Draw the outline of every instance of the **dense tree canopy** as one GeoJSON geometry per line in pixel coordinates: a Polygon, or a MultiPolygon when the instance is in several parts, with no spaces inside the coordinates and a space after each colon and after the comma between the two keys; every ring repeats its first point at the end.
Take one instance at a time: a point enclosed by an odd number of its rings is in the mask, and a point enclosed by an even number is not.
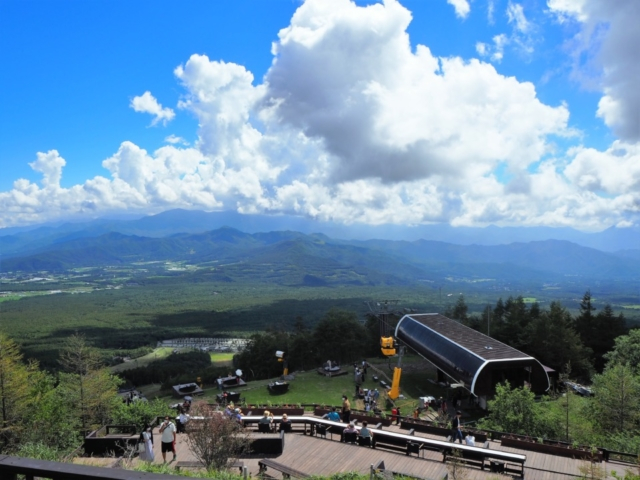
{"type": "MultiPolygon", "coordinates": [[[[521,296],[509,297],[505,302],[501,297],[496,303],[494,308],[486,307],[480,316],[468,315],[463,295],[459,296],[455,308],[445,311],[445,315],[458,319],[470,327],[490,335],[496,339],[536,358],[547,366],[560,372],[567,361],[571,363],[575,375],[579,380],[588,381],[595,370],[599,372],[604,368],[605,362],[610,355],[619,355],[615,353],[608,353],[614,346],[615,339],[626,332],[626,323],[623,314],[615,315],[611,306],[607,304],[596,315],[590,291],[587,291],[582,298],[580,312],[576,318],[558,301],[551,302],[548,308],[541,308],[537,302],[529,303],[521,296]]],[[[619,351],[630,358],[640,358],[640,354],[634,355],[625,340],[620,344],[619,351]]],[[[640,336],[637,343],[640,345],[640,336]]]]}
{"type": "Polygon", "coordinates": [[[606,434],[612,433],[637,432],[640,425],[640,378],[628,364],[613,364],[602,373],[594,376],[593,383],[594,397],[591,405],[593,418],[601,433],[606,434]]]}
{"type": "Polygon", "coordinates": [[[29,397],[30,383],[29,379],[31,371],[23,362],[22,356],[16,343],[4,335],[0,333],[0,418],[1,422],[0,429],[1,440],[4,445],[11,444],[19,435],[22,421],[29,409],[29,397]]]}
{"type": "Polygon", "coordinates": [[[620,336],[615,339],[613,349],[603,356],[611,364],[627,364],[636,370],[640,369],[640,329],[633,329],[626,335],[620,336]]]}
{"type": "Polygon", "coordinates": [[[575,318],[575,325],[583,344],[593,352],[593,361],[596,371],[601,372],[604,368],[606,361],[605,355],[614,347],[614,343],[616,338],[626,333],[625,319],[622,314],[615,315],[611,306],[607,304],[603,307],[601,311],[594,315],[596,309],[592,302],[591,293],[588,289],[581,302],[579,315],[575,318]]]}
{"type": "Polygon", "coordinates": [[[75,334],[68,339],[61,353],[60,363],[67,372],[60,374],[60,381],[70,399],[75,406],[79,416],[81,427],[85,430],[103,425],[108,421],[115,406],[117,389],[121,381],[118,377],[111,375],[108,369],[103,366],[100,356],[96,349],[87,344],[86,340],[83,336],[75,334]]]}
{"type": "Polygon", "coordinates": [[[280,375],[284,366],[276,360],[275,354],[277,350],[285,351],[289,370],[316,368],[328,360],[335,360],[341,363],[346,363],[362,360],[370,349],[372,340],[371,332],[359,322],[355,313],[336,309],[332,309],[324,316],[312,331],[307,330],[301,318],[296,319],[293,328],[272,329],[266,332],[253,335],[247,347],[233,358],[235,365],[255,378],[268,378],[280,375]]]}
{"type": "Polygon", "coordinates": [[[558,302],[552,302],[548,310],[542,310],[539,319],[530,325],[530,345],[529,352],[544,364],[559,371],[569,362],[575,375],[581,378],[589,378],[592,372],[590,357],[591,351],[583,345],[578,334],[573,327],[573,321],[569,312],[558,302]]]}
{"type": "Polygon", "coordinates": [[[534,393],[525,387],[511,388],[508,382],[497,384],[495,398],[488,402],[488,415],[480,423],[480,427],[498,431],[516,433],[537,437],[556,438],[560,435],[560,426],[557,419],[548,416],[536,401],[534,393]]]}

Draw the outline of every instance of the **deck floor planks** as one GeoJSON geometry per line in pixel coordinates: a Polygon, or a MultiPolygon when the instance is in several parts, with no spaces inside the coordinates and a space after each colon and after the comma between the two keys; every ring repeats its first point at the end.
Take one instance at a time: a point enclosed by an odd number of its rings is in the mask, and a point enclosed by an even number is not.
{"type": "MultiPolygon", "coordinates": [[[[367,473],[371,464],[375,464],[380,460],[384,460],[387,469],[401,472],[423,478],[441,479],[447,471],[447,465],[442,463],[442,454],[435,451],[425,450],[421,452],[420,458],[380,449],[373,449],[340,443],[335,435],[333,440],[307,436],[293,432],[285,437],[285,452],[278,457],[272,457],[278,462],[309,474],[329,475],[336,472],[356,471],[367,473]]],[[[502,447],[500,442],[490,441],[490,447],[499,450],[526,455],[525,476],[526,480],[576,480],[580,473],[579,469],[581,465],[587,465],[586,461],[578,460],[508,447],[502,447]]],[[[178,434],[176,446],[179,461],[196,460],[189,448],[186,435],[178,434]]],[[[473,467],[468,470],[470,480],[485,480],[497,476],[488,471],[473,467]]],[[[162,463],[160,435],[157,428],[154,431],[154,443],[155,463],[162,463]]],[[[242,458],[251,476],[257,476],[259,458],[242,458]]],[[[612,469],[622,473],[629,467],[617,464],[615,469],[610,465],[603,463],[609,473],[612,469]]],[[[417,436],[442,440],[442,436],[419,433],[417,436]]],[[[384,429],[400,433],[408,433],[395,425],[384,429]]],[[[268,474],[281,479],[280,473],[270,469],[268,474]]],[[[169,462],[173,454],[168,452],[167,457],[169,462]]]]}
{"type": "Polygon", "coordinates": [[[380,460],[384,460],[387,469],[393,470],[426,478],[441,479],[446,473],[446,465],[390,452],[310,437],[299,436],[295,440],[285,444],[285,451],[278,461],[300,471],[322,475],[328,475],[339,472],[356,471],[367,474],[371,464],[377,464],[380,460]]]}

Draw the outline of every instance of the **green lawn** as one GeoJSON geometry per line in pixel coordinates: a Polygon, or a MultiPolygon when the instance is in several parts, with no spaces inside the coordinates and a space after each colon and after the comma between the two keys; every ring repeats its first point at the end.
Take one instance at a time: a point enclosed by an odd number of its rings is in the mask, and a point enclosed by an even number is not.
{"type": "MultiPolygon", "coordinates": [[[[128,362],[122,363],[111,367],[111,371],[115,373],[134,368],[146,366],[155,360],[159,360],[168,357],[174,349],[173,347],[162,347],[154,349],[153,352],[128,362]]],[[[221,364],[230,364],[233,358],[234,353],[226,353],[210,352],[210,355],[212,363],[221,364]]]]}
{"type": "Polygon", "coordinates": [[[231,364],[231,363],[233,359],[234,353],[220,353],[210,352],[210,355],[212,363],[223,364],[231,364]]]}
{"type": "MultiPolygon", "coordinates": [[[[353,368],[349,367],[347,375],[330,378],[318,374],[315,370],[295,373],[295,379],[290,382],[290,387],[287,393],[279,395],[273,395],[269,393],[267,385],[277,379],[249,381],[248,386],[237,389],[245,399],[247,405],[266,404],[321,404],[339,406],[342,402],[342,395],[346,394],[352,402],[354,395],[353,368]]],[[[404,399],[400,399],[395,403],[401,407],[404,414],[410,414],[418,404],[418,397],[427,395],[447,397],[447,390],[429,381],[435,379],[435,369],[424,362],[408,355],[406,370],[403,374],[401,382],[401,389],[404,399]]],[[[160,398],[172,404],[178,400],[168,391],[159,391],[159,386],[152,385],[139,388],[149,398],[160,398]]],[[[215,386],[205,386],[205,394],[198,398],[211,402],[215,402],[215,395],[219,393],[215,386]]],[[[372,381],[373,369],[369,369],[363,388],[378,388],[381,392],[381,399],[383,391],[378,382],[372,381]]],[[[386,361],[380,360],[373,364],[390,377],[391,372],[386,361]]],[[[360,402],[352,407],[364,409],[364,405],[360,402]]],[[[382,401],[379,405],[384,406],[382,401]]]]}
{"type": "Polygon", "coordinates": [[[147,366],[151,362],[165,358],[169,356],[174,349],[171,347],[161,347],[154,349],[154,351],[148,354],[128,362],[125,362],[111,367],[111,372],[118,372],[134,368],[147,366]]]}

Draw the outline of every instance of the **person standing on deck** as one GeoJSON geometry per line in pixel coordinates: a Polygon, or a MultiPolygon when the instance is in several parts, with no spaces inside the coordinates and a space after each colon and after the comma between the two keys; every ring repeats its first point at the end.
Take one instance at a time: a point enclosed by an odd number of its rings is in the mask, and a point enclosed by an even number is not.
{"type": "Polygon", "coordinates": [[[461,428],[462,424],[461,423],[461,411],[458,410],[455,417],[452,422],[452,442],[455,443],[458,438],[461,444],[463,443],[463,436],[461,428]]]}
{"type": "Polygon", "coordinates": [[[350,403],[346,395],[343,395],[342,415],[342,419],[344,423],[349,423],[350,419],[350,414],[351,410],[350,407],[350,403]]]}
{"type": "Polygon", "coordinates": [[[164,421],[159,430],[162,435],[161,440],[161,451],[164,463],[166,463],[166,453],[170,451],[173,453],[172,463],[177,457],[175,447],[176,437],[177,439],[176,431],[176,427],[174,423],[170,421],[169,416],[166,416],[164,421]]]}

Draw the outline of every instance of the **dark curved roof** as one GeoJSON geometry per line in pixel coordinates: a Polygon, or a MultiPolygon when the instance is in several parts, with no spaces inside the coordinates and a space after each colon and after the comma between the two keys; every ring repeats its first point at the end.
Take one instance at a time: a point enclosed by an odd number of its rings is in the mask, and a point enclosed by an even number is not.
{"type": "Polygon", "coordinates": [[[397,324],[395,337],[432,363],[455,381],[462,384],[472,393],[479,395],[491,393],[497,381],[506,380],[517,383],[526,381],[536,393],[542,393],[550,387],[548,377],[542,365],[536,359],[490,337],[439,314],[410,314],[404,316],[397,324]]]}

